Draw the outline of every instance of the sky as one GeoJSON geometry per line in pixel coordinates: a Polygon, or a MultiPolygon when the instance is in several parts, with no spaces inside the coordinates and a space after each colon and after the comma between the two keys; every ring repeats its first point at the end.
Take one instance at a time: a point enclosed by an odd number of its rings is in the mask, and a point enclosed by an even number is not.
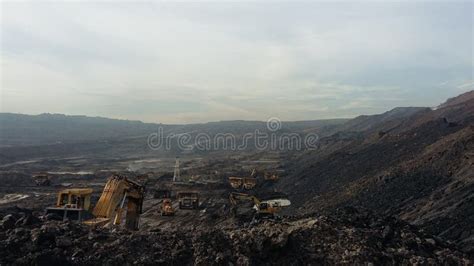
{"type": "Polygon", "coordinates": [[[307,120],[349,117],[383,112],[398,106],[435,106],[449,98],[474,88],[473,67],[473,2],[424,1],[384,2],[379,1],[323,2],[254,2],[248,1],[226,2],[123,2],[119,3],[86,1],[24,2],[2,1],[1,6],[0,58],[1,68],[0,111],[26,114],[57,113],[107,117],[165,123],[192,123],[225,120],[267,120],[270,116],[284,120],[307,120]]]}

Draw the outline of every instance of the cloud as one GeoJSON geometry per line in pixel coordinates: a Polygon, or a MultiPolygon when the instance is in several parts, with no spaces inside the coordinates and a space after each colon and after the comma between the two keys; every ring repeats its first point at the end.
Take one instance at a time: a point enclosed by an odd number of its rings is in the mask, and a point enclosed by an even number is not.
{"type": "Polygon", "coordinates": [[[459,88],[474,88],[474,81],[471,80],[471,81],[465,83],[458,86],[456,87],[459,88]]]}
{"type": "Polygon", "coordinates": [[[6,2],[2,5],[1,33],[2,89],[2,111],[29,113],[53,112],[137,119],[155,122],[182,123],[232,119],[260,119],[276,116],[286,120],[297,120],[356,116],[362,112],[375,113],[400,105],[434,105],[468,87],[458,86],[472,80],[472,2],[444,3],[379,3],[373,2],[351,3],[259,3],[255,2],[209,3],[160,3],[54,2],[50,3],[6,2]]]}

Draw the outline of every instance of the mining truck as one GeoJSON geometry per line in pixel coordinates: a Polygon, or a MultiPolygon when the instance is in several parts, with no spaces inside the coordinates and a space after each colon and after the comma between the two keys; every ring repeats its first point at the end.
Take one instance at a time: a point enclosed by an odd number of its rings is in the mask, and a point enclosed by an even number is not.
{"type": "Polygon", "coordinates": [[[190,191],[185,191],[187,192],[178,192],[178,195],[177,195],[179,203],[179,208],[182,209],[198,209],[199,207],[199,193],[190,191]]]}
{"type": "Polygon", "coordinates": [[[256,178],[248,177],[229,177],[228,179],[230,184],[232,188],[237,189],[241,189],[250,190],[254,188],[257,184],[257,180],[256,178]]]}
{"type": "MultiPolygon", "coordinates": [[[[239,190],[250,190],[255,188],[257,184],[257,171],[258,170],[254,169],[249,177],[229,177],[228,179],[230,184],[232,188],[239,190]]],[[[264,172],[263,175],[263,180],[268,182],[275,182],[279,180],[279,175],[275,172],[264,172]]]]}

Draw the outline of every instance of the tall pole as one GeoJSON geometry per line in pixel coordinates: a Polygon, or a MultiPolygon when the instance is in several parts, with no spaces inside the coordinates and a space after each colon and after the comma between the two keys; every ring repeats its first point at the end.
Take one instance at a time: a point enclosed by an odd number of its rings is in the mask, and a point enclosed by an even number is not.
{"type": "Polygon", "coordinates": [[[180,180],[180,176],[179,161],[179,157],[176,157],[176,160],[174,169],[173,182],[181,181],[180,180]]]}

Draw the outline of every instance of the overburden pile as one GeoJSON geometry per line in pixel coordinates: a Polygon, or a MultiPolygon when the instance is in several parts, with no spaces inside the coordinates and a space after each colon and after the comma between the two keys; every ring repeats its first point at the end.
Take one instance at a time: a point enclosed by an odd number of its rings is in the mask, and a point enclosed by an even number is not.
{"type": "Polygon", "coordinates": [[[426,234],[415,227],[392,217],[377,217],[370,213],[353,209],[343,209],[330,216],[308,215],[282,218],[281,220],[262,220],[245,227],[219,227],[197,230],[187,230],[161,231],[159,228],[134,232],[110,228],[93,229],[77,223],[52,220],[50,216],[37,216],[24,209],[1,214],[0,231],[0,265],[20,264],[50,265],[55,264],[136,264],[141,265],[154,264],[197,265],[223,264],[246,265],[276,264],[281,265],[295,265],[312,263],[337,264],[345,263],[356,264],[408,264],[418,263],[441,264],[469,264],[473,263],[464,254],[456,250],[454,246],[435,237],[426,234]]]}

